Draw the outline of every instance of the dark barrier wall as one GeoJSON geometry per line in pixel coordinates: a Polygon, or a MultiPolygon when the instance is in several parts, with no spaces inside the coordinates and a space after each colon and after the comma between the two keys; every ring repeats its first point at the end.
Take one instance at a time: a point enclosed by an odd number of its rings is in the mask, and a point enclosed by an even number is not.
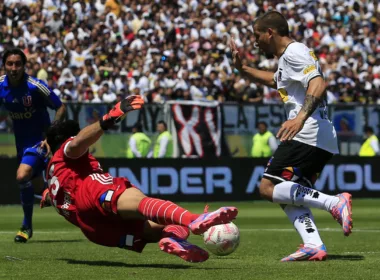
{"type": "MultiPolygon", "coordinates": [[[[148,159],[135,159],[131,160],[123,159],[100,159],[104,171],[108,171],[114,176],[125,176],[145,193],[149,195],[175,201],[199,201],[203,202],[214,201],[239,201],[260,199],[258,189],[259,183],[267,160],[263,159],[239,158],[228,158],[224,159],[205,160],[193,159],[164,159],[160,160],[148,159]]],[[[350,192],[356,197],[380,197],[380,158],[334,157],[332,161],[326,166],[315,185],[316,189],[327,193],[334,194],[346,191],[350,192]]],[[[0,204],[12,204],[19,203],[18,187],[15,181],[15,177],[17,164],[16,159],[0,159],[0,165],[2,172],[2,178],[0,204]]]]}
{"type": "Polygon", "coordinates": [[[0,186],[0,204],[20,204],[20,197],[18,184],[16,182],[16,172],[18,167],[18,163],[17,158],[0,158],[1,181],[0,186]]]}

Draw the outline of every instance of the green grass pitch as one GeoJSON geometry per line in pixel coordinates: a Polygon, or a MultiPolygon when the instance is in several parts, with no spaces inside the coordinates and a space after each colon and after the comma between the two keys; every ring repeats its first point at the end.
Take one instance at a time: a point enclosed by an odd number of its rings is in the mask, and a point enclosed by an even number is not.
{"type": "MultiPolygon", "coordinates": [[[[209,260],[200,264],[187,263],[176,257],[161,252],[156,244],[149,244],[143,253],[139,254],[116,248],[109,248],[96,245],[88,242],[78,229],[68,223],[51,208],[41,210],[36,206],[34,214],[34,237],[26,244],[14,244],[13,238],[20,224],[22,215],[20,206],[8,206],[0,207],[0,279],[55,279],[75,280],[80,279],[169,279],[286,279],[380,279],[379,205],[380,200],[353,200],[354,233],[349,237],[344,237],[341,228],[328,213],[318,210],[313,211],[318,226],[329,253],[329,259],[325,262],[280,263],[281,258],[295,251],[301,241],[285,215],[277,205],[262,201],[246,203],[210,203],[210,211],[225,204],[238,206],[239,214],[235,222],[241,230],[241,243],[236,252],[226,257],[218,257],[211,255],[209,260]]],[[[202,212],[204,204],[196,203],[179,203],[195,212],[202,212]]],[[[191,236],[190,241],[202,246],[202,239],[198,236],[191,236]]]]}

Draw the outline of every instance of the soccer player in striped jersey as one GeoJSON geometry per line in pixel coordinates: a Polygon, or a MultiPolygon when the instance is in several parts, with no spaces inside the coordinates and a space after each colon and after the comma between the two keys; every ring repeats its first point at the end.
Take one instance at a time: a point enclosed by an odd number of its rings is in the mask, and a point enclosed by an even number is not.
{"type": "Polygon", "coordinates": [[[93,144],[103,135],[104,131],[112,127],[123,118],[130,111],[140,109],[144,103],[143,99],[139,96],[130,96],[115,105],[113,109],[99,121],[80,130],[78,122],[71,120],[54,123],[47,132],[47,140],[52,150],[53,154],[47,169],[48,190],[44,192],[43,201],[49,199],[60,215],[64,216],[68,221],[80,228],[85,236],[94,243],[105,246],[123,248],[141,253],[146,243],[159,243],[160,250],[179,257],[188,262],[202,262],[208,260],[208,252],[190,243],[186,240],[190,231],[194,234],[200,235],[212,226],[227,223],[234,219],[238,213],[236,207],[224,207],[212,212],[200,214],[193,213],[172,202],[145,196],[139,189],[131,184],[126,178],[118,177],[113,177],[108,173],[103,171],[98,161],[88,152],[88,148],[93,144]]]}
{"type": "Polygon", "coordinates": [[[15,238],[15,242],[26,242],[33,236],[32,225],[32,221],[34,197],[34,193],[38,193],[43,191],[44,182],[41,175],[46,166],[49,148],[45,140],[45,133],[51,122],[47,109],[50,108],[56,111],[55,119],[59,120],[63,118],[65,114],[65,107],[55,93],[43,82],[28,75],[25,71],[25,67],[27,59],[24,53],[18,48],[7,49],[3,54],[2,61],[6,75],[0,77],[0,103],[9,113],[10,118],[12,119],[19,165],[16,177],[21,193],[21,201],[24,213],[24,218],[20,229],[15,238]]]}

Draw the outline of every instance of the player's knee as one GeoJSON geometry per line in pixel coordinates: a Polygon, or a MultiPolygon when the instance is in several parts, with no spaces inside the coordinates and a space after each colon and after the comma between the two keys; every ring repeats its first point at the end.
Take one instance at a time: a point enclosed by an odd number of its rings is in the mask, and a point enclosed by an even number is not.
{"type": "Polygon", "coordinates": [[[140,218],[140,215],[137,210],[140,203],[142,199],[146,197],[139,189],[135,188],[127,188],[123,193],[118,199],[117,204],[117,210],[120,216],[125,219],[136,218],[140,218]]]}
{"type": "Polygon", "coordinates": [[[17,171],[16,178],[17,182],[19,183],[23,183],[28,181],[32,178],[33,172],[33,168],[30,166],[26,164],[21,163],[17,171]]]}
{"type": "Polygon", "coordinates": [[[31,176],[31,173],[26,170],[18,170],[17,172],[16,179],[19,184],[24,183],[30,180],[31,176]]]}
{"type": "Polygon", "coordinates": [[[266,199],[267,199],[267,187],[264,185],[260,184],[259,190],[261,198],[266,199]]]}
{"type": "Polygon", "coordinates": [[[272,201],[273,194],[273,190],[274,186],[272,182],[268,180],[264,179],[263,179],[260,184],[259,191],[262,198],[267,200],[272,201]]]}

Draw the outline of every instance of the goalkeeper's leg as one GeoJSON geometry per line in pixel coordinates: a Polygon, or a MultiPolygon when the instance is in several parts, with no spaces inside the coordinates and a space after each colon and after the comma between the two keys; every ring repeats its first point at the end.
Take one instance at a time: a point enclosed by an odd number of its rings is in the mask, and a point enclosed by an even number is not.
{"type": "Polygon", "coordinates": [[[197,214],[191,212],[170,201],[147,197],[139,190],[137,188],[129,187],[123,192],[117,200],[117,213],[126,220],[135,218],[143,218],[162,225],[171,225],[169,224],[181,225],[189,228],[193,234],[201,234],[214,225],[229,223],[237,216],[238,210],[234,207],[222,207],[215,211],[209,213],[197,214]]]}
{"type": "Polygon", "coordinates": [[[191,243],[186,240],[190,233],[188,228],[183,226],[177,225],[170,225],[166,226],[160,225],[151,221],[147,221],[145,225],[144,232],[144,239],[149,241],[156,242],[158,241],[160,249],[164,252],[173,255],[177,256],[188,262],[202,262],[207,260],[209,256],[207,252],[201,248],[191,243]]]}

